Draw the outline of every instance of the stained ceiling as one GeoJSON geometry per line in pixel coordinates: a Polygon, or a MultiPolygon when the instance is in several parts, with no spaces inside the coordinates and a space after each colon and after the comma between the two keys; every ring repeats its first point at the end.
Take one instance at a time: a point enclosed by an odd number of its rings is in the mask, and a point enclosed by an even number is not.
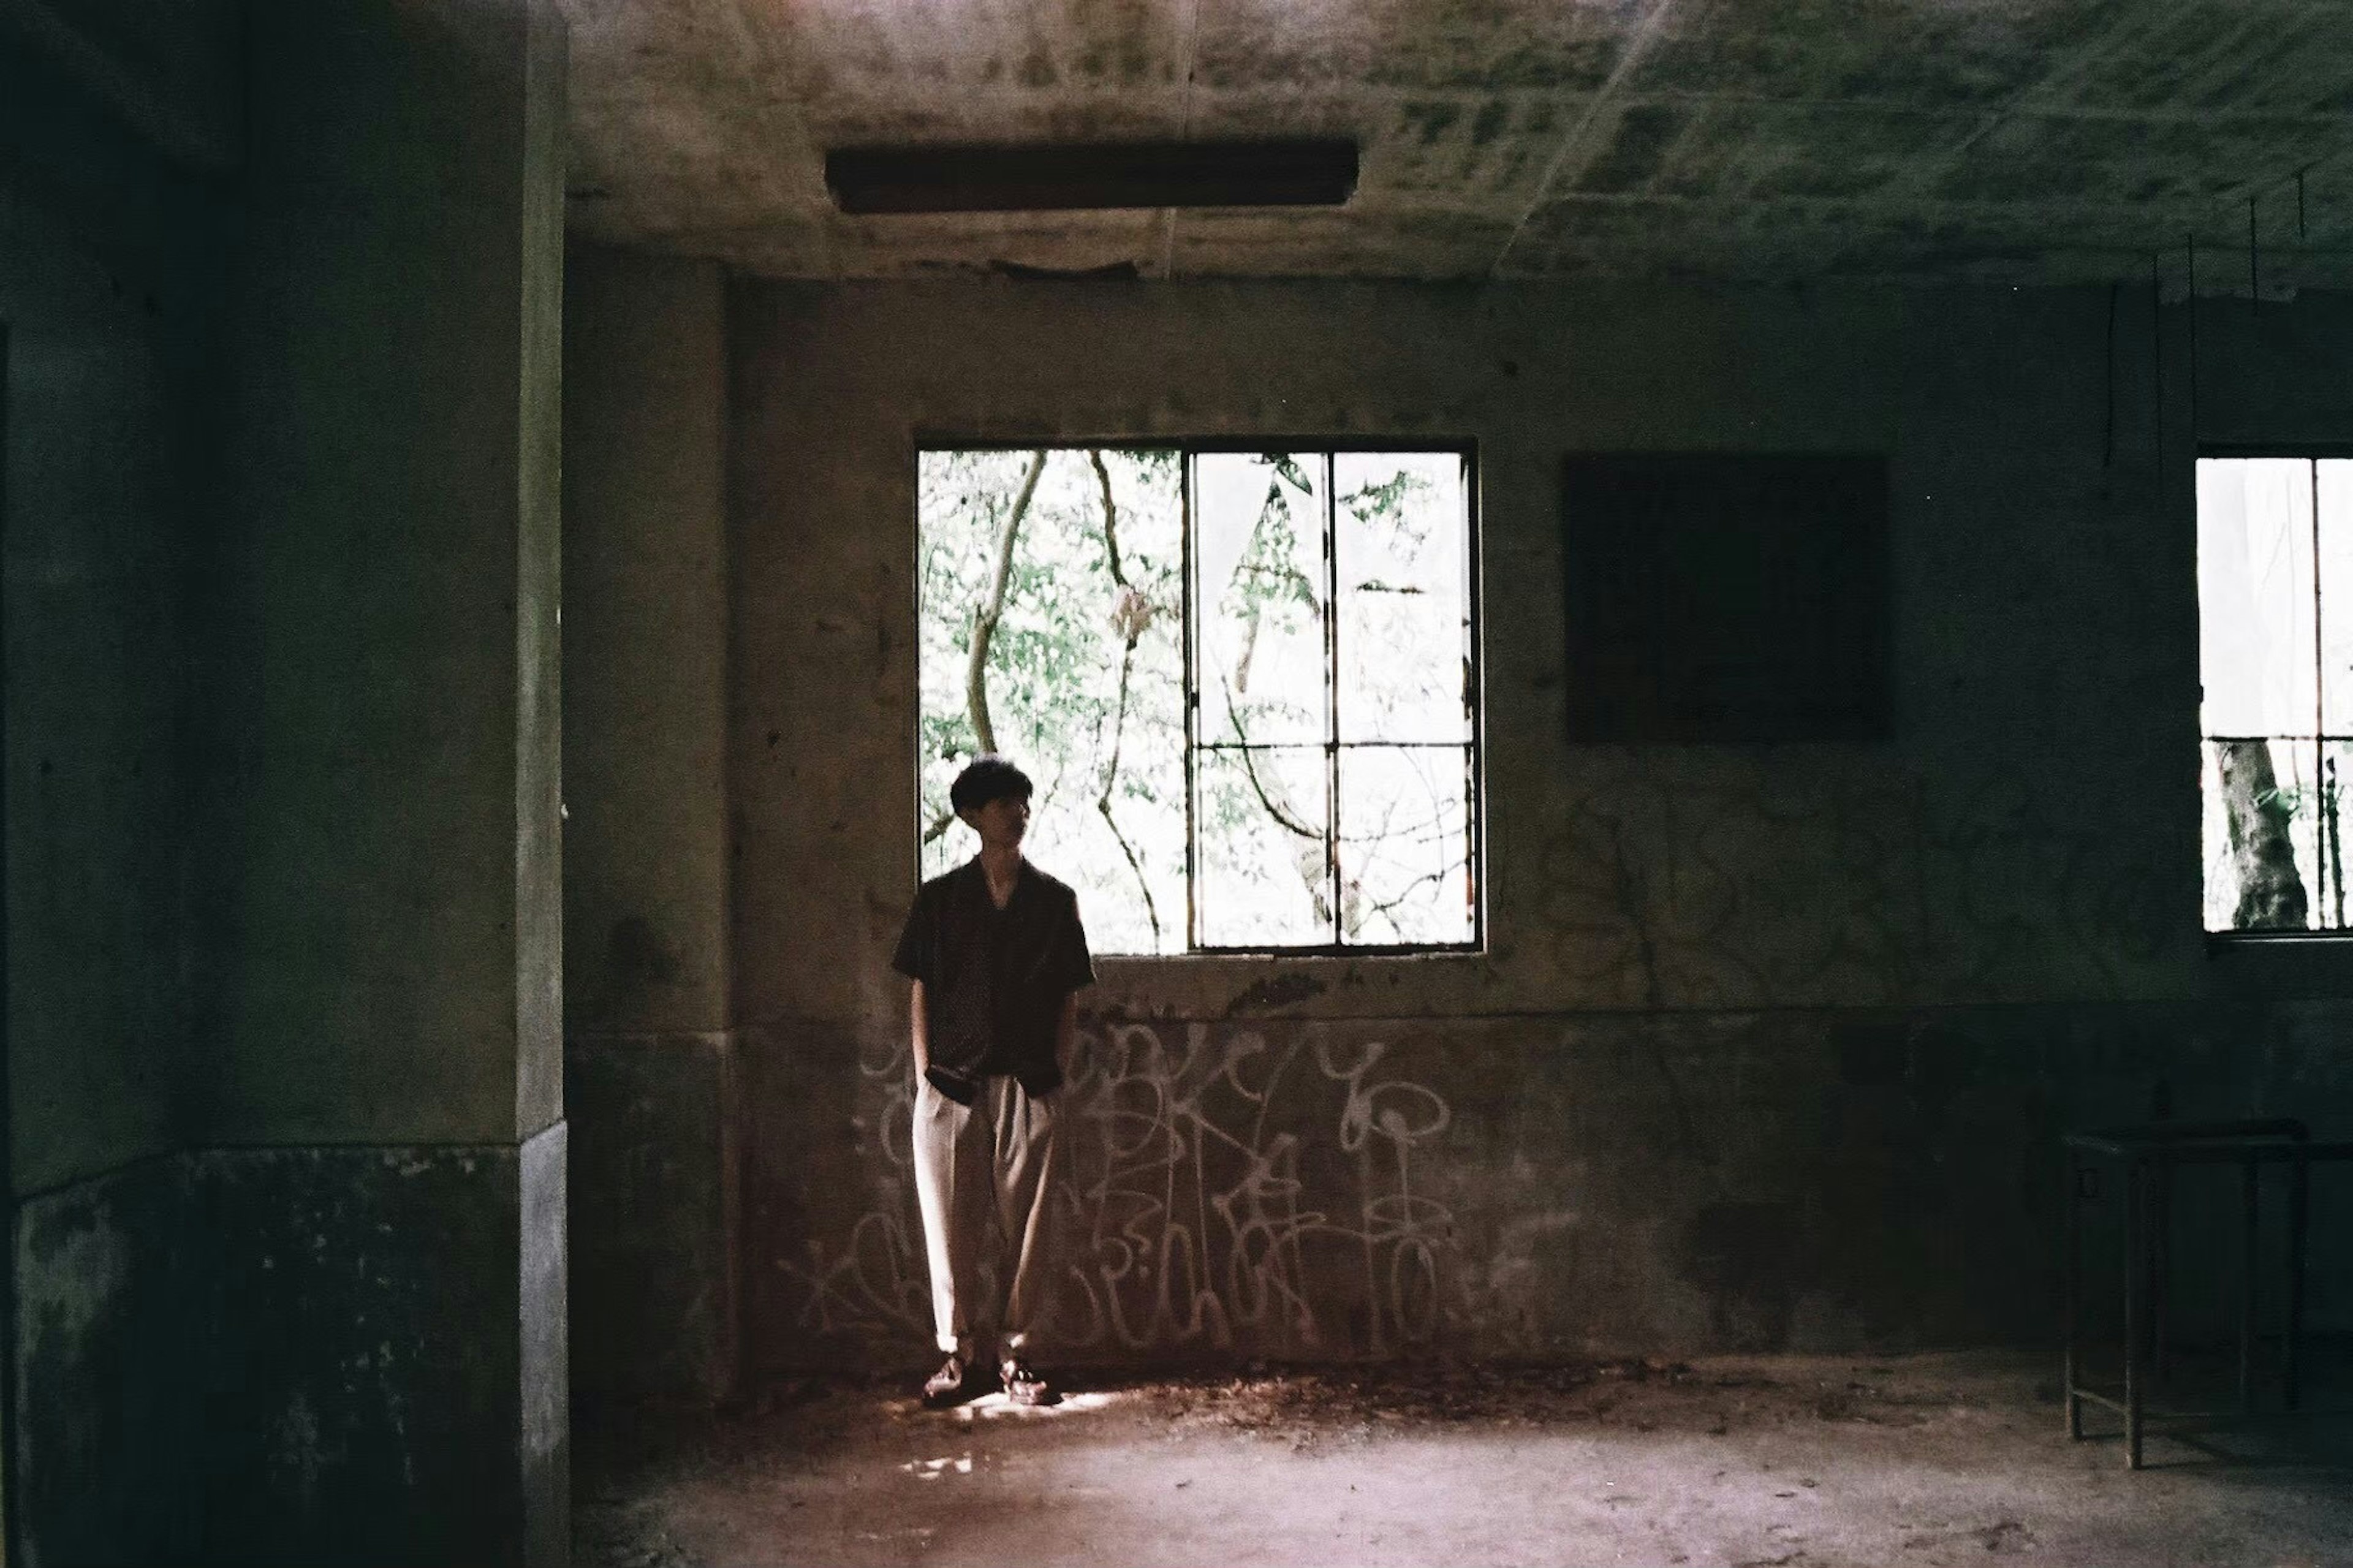
{"type": "Polygon", "coordinates": [[[2251,216],[2260,291],[2353,283],[2353,6],[2345,0],[563,0],[572,25],[570,219],[575,232],[790,278],[892,278],[967,270],[1441,279],[1690,276],[1764,279],[1835,275],[2066,281],[2187,277],[2194,235],[2200,289],[2248,290],[2251,216]],[[1349,135],[1363,147],[1360,184],[1343,208],[846,216],[823,185],[823,153],[842,145],[1240,138],[1349,135]]]}

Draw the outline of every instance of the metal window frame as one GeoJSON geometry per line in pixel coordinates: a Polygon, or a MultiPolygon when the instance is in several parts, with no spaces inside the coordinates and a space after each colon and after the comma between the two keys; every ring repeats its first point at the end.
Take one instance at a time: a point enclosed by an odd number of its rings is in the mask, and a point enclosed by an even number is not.
{"type": "MultiPolygon", "coordinates": [[[[1305,750],[1317,742],[1258,743],[1201,742],[1198,738],[1198,682],[1189,661],[1186,671],[1188,732],[1186,758],[1188,828],[1188,953],[1217,957],[1352,957],[1478,953],[1485,950],[1486,880],[1483,863],[1483,686],[1481,665],[1483,638],[1478,542],[1479,508],[1477,447],[1472,440],[1298,437],[1280,439],[1189,441],[1179,444],[1189,485],[1194,458],[1204,453],[1238,452],[1321,458],[1323,468],[1324,586],[1324,624],[1326,723],[1324,742],[1327,808],[1324,828],[1327,899],[1332,910],[1331,939],[1325,942],[1212,944],[1199,941],[1197,830],[1198,759],[1202,752],[1305,750]],[[1344,453],[1451,453],[1462,462],[1462,480],[1467,740],[1443,742],[1343,742],[1339,732],[1335,458],[1344,453]],[[1470,882],[1472,932],[1461,942],[1370,943],[1346,942],[1340,933],[1338,845],[1342,837],[1338,776],[1339,753],[1347,750],[1458,750],[1466,755],[1465,871],[1470,882]]],[[[1186,587],[1188,647],[1197,647],[1200,607],[1189,563],[1186,587]]],[[[1189,552],[1192,520],[1188,512],[1187,539],[1189,552]]]]}
{"type": "MultiPolygon", "coordinates": [[[[920,431],[912,444],[919,491],[922,458],[935,451],[1172,451],[1179,457],[1181,649],[1184,721],[1186,947],[1178,953],[1121,955],[1143,959],[1208,957],[1352,958],[1480,953],[1485,952],[1488,879],[1485,873],[1483,619],[1479,447],[1472,437],[1298,434],[1280,437],[1135,437],[974,438],[920,431]],[[1199,609],[1197,583],[1195,458],[1229,452],[1321,458],[1323,469],[1324,602],[1322,607],[1326,693],[1325,775],[1327,809],[1324,827],[1327,898],[1333,912],[1330,941],[1298,944],[1208,944],[1200,940],[1198,759],[1203,751],[1300,750],[1302,745],[1204,743],[1199,734],[1199,609]],[[1452,454],[1461,461],[1461,552],[1465,619],[1464,679],[1469,736],[1461,742],[1343,742],[1339,735],[1335,465],[1340,454],[1452,454]],[[1340,935],[1338,762],[1345,750],[1459,750],[1465,755],[1465,870],[1469,882],[1471,934],[1461,942],[1372,943],[1345,942],[1340,935]]],[[[911,585],[918,626],[922,613],[921,530],[911,585]]],[[[911,707],[920,734],[921,687],[919,633],[911,707]]],[[[922,805],[919,786],[913,812],[918,866],[921,862],[922,805]]]]}
{"type": "MultiPolygon", "coordinates": [[[[2194,531],[2197,520],[2196,466],[2207,460],[2290,460],[2306,463],[2311,493],[2313,638],[2315,663],[2315,730],[2309,733],[2252,735],[2211,735],[2200,725],[2201,748],[2219,742],[2284,742],[2314,747],[2316,780],[2326,757],[2321,748],[2331,742],[2353,743],[2353,732],[2340,734],[2328,731],[2325,724],[2325,664],[2321,645],[2324,630],[2319,541],[2318,463],[2353,459],[2353,441],[2292,443],[2200,443],[2192,455],[2191,521],[2194,531]]],[[[2353,924],[2300,929],[2261,928],[2204,929],[2202,910],[2199,921],[2209,948],[2241,944],[2353,941],[2353,924]]],[[[2202,903],[2206,868],[2200,855],[2200,891],[2202,903]]],[[[2316,877],[2326,877],[2326,866],[2316,867],[2316,877]]],[[[2316,887],[2311,895],[2316,902],[2323,890],[2316,887]]]]}

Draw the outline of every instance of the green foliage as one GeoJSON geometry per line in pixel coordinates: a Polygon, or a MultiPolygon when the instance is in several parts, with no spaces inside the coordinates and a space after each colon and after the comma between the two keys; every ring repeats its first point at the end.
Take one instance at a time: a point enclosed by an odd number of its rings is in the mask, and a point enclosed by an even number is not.
{"type": "MultiPolygon", "coordinates": [[[[1175,450],[1051,450],[1019,528],[987,658],[987,699],[997,742],[1037,782],[1029,855],[1078,889],[1097,952],[1181,952],[1187,932],[1182,454],[1175,450]],[[1115,519],[1106,518],[1095,456],[1110,479],[1115,519]]],[[[1244,538],[1227,527],[1224,549],[1239,548],[1223,582],[1200,584],[1234,685],[1203,704],[1204,739],[1284,739],[1283,751],[1203,754],[1197,802],[1204,907],[1235,921],[1207,940],[1318,943],[1332,939],[1328,854],[1343,856],[1343,925],[1351,940],[1461,940],[1414,914],[1417,885],[1454,879],[1459,920],[1465,801],[1420,777],[1428,769],[1388,770],[1419,795],[1359,802],[1361,826],[1336,842],[1326,832],[1329,758],[1324,751],[1325,460],[1322,455],[1270,454],[1253,459],[1266,480],[1244,538]],[[1380,869],[1380,856],[1411,859],[1412,880],[1380,869]],[[1356,886],[1388,875],[1404,892],[1356,886]]],[[[918,727],[924,876],[937,875],[971,853],[970,836],[947,813],[947,786],[978,745],[965,689],[967,666],[1000,538],[1035,452],[944,451],[923,454],[919,485],[920,706],[918,727]]],[[[1344,596],[1409,605],[1428,591],[1416,577],[1445,509],[1430,504],[1430,479],[1408,461],[1384,473],[1377,459],[1338,502],[1388,564],[1343,587],[1344,596]]],[[[1365,658],[1366,710],[1388,710],[1429,686],[1460,688],[1460,656],[1394,616],[1369,627],[1365,658]]]]}
{"type": "Polygon", "coordinates": [[[2272,788],[2257,792],[2254,802],[2257,809],[2283,823],[2292,819],[2305,807],[2307,791],[2295,788],[2272,788]]]}
{"type": "MultiPolygon", "coordinates": [[[[987,649],[987,693],[998,746],[1029,771],[1037,785],[1029,856],[1078,889],[1099,952],[1147,952],[1182,947],[1184,892],[1180,584],[1180,472],[1175,452],[1102,452],[1113,482],[1122,572],[1145,605],[1132,662],[1126,658],[1124,629],[1138,619],[1113,577],[1100,487],[1084,450],[1052,451],[1017,537],[1004,602],[987,649]],[[1137,858],[1134,866],[1097,805],[1107,794],[1114,821],[1137,858]]],[[[934,452],[923,455],[920,490],[922,812],[926,830],[946,816],[948,784],[978,747],[965,697],[965,671],[1000,533],[1032,452],[934,452]]],[[[969,834],[952,824],[924,844],[923,874],[935,876],[971,853],[969,834]]]]}

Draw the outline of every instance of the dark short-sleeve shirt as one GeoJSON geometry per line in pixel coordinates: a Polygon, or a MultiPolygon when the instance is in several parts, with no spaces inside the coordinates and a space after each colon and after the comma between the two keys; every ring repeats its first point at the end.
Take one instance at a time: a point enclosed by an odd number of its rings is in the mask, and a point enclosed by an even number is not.
{"type": "Polygon", "coordinates": [[[1054,1038],[1064,998],[1095,979],[1073,889],[1023,861],[1008,902],[1000,910],[990,897],[985,870],[977,858],[921,886],[898,943],[892,966],[924,987],[931,1081],[944,1093],[969,1104],[984,1078],[1010,1073],[1032,1096],[1050,1093],[1061,1081],[1054,1038]]]}

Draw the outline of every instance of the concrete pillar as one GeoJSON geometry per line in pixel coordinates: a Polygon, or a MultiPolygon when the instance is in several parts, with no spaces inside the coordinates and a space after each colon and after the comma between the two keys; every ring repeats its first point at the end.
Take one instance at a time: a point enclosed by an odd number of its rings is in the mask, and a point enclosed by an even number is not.
{"type": "Polygon", "coordinates": [[[205,1378],[206,1561],[551,1563],[566,1553],[565,1128],[562,1110],[558,631],[564,26],[552,0],[267,0],[251,7],[242,248],[229,312],[230,448],[222,572],[223,746],[216,1052],[190,1108],[195,1186],[214,1243],[205,1378]]]}
{"type": "MultiPolygon", "coordinates": [[[[5,632],[0,804],[5,805],[5,1027],[0,1034],[0,1428],[9,1484],[0,1504],[0,1558],[10,1564],[185,1560],[195,1498],[177,1468],[194,1449],[184,1375],[194,1348],[178,1316],[189,1299],[189,1215],[178,1202],[179,1090],[191,1067],[187,764],[182,727],[195,647],[185,584],[203,529],[212,430],[198,412],[218,397],[211,337],[221,234],[203,181],[157,154],[67,70],[51,32],[20,31],[34,8],[0,5],[0,632],[5,632]]],[[[196,75],[206,58],[192,5],[171,39],[196,75]]]]}
{"type": "Polygon", "coordinates": [[[717,1398],[731,1387],[737,1365],[736,1083],[729,1005],[728,821],[724,763],[727,690],[724,280],[717,264],[575,247],[566,262],[565,493],[566,845],[565,950],[566,1097],[573,1125],[575,1385],[585,1393],[717,1398]]]}

